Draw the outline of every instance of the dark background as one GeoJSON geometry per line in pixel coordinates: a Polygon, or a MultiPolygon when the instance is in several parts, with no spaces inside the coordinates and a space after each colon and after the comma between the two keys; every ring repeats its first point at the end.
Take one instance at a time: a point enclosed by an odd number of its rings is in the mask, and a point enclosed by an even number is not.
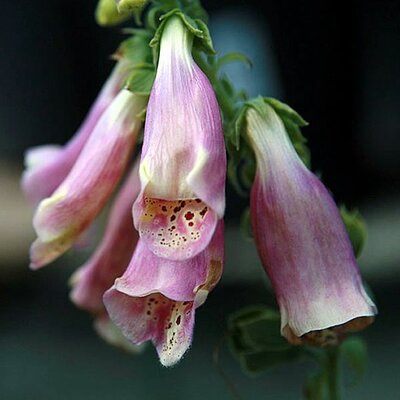
{"type": "MultiPolygon", "coordinates": [[[[239,209],[245,204],[229,190],[226,274],[222,282],[199,312],[193,347],[180,365],[168,371],[160,367],[151,348],[142,356],[132,357],[103,344],[92,331],[89,317],[69,304],[66,281],[72,270],[87,257],[87,253],[70,255],[39,273],[27,271],[27,255],[29,243],[33,236],[29,221],[31,211],[19,192],[18,183],[25,148],[47,142],[64,143],[76,129],[112,66],[108,58],[121,40],[119,29],[98,28],[93,19],[94,1],[59,0],[51,2],[21,0],[1,3],[0,46],[0,329],[0,398],[9,399],[233,399],[228,386],[211,362],[215,346],[221,346],[221,365],[243,399],[298,399],[301,394],[301,383],[310,364],[276,368],[254,379],[244,376],[223,343],[226,315],[240,306],[254,302],[271,302],[252,243],[243,241],[237,229],[239,209]]],[[[280,0],[276,1],[203,1],[209,13],[216,47],[222,53],[236,49],[248,53],[256,66],[250,71],[241,65],[228,68],[233,80],[247,88],[252,95],[261,94],[278,97],[296,109],[311,125],[304,130],[311,149],[313,169],[319,172],[338,202],[361,208],[369,225],[369,243],[360,262],[365,276],[375,292],[380,313],[376,322],[364,335],[370,346],[371,359],[367,377],[360,387],[347,389],[347,399],[400,399],[398,383],[399,335],[400,319],[399,315],[400,209],[400,3],[396,1],[317,2],[280,0]]]]}

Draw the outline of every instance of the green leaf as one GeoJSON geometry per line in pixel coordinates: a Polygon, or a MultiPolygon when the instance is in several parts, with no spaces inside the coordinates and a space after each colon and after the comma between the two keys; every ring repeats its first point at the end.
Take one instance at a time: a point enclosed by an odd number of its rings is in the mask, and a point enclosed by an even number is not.
{"type": "Polygon", "coordinates": [[[270,308],[263,306],[251,306],[240,310],[231,315],[228,321],[230,342],[232,351],[239,360],[242,366],[247,372],[254,373],[258,373],[275,365],[295,360],[299,357],[301,353],[299,348],[291,345],[280,335],[280,316],[278,312],[270,308]]]}
{"type": "Polygon", "coordinates": [[[367,228],[365,222],[360,214],[357,210],[349,211],[343,204],[340,208],[340,213],[342,218],[344,222],[356,257],[359,257],[365,245],[367,237],[367,228]]]}
{"type": "Polygon", "coordinates": [[[237,52],[232,52],[218,58],[216,62],[214,67],[216,71],[219,71],[221,67],[229,63],[236,62],[241,62],[245,64],[249,67],[252,67],[252,63],[250,59],[245,55],[241,53],[237,52]]]}
{"type": "Polygon", "coordinates": [[[139,64],[134,67],[133,71],[127,80],[126,84],[126,88],[135,94],[147,96],[149,95],[154,81],[155,73],[154,66],[151,64],[142,63],[144,64],[139,64]]]}
{"type": "Polygon", "coordinates": [[[259,374],[268,369],[284,363],[292,362],[298,359],[299,355],[298,349],[293,348],[287,351],[263,351],[243,354],[239,356],[239,360],[241,365],[244,370],[251,374],[259,374]]]}
{"type": "Polygon", "coordinates": [[[128,38],[121,43],[117,52],[116,56],[123,55],[121,56],[128,58],[133,64],[152,63],[152,54],[150,49],[149,44],[151,38],[151,34],[148,30],[142,29],[131,29],[125,31],[129,33],[133,33],[133,35],[128,38]]]}
{"type": "Polygon", "coordinates": [[[354,371],[355,375],[355,379],[353,383],[354,384],[358,383],[363,377],[365,373],[367,365],[368,359],[368,354],[367,347],[365,343],[361,338],[357,337],[351,337],[342,343],[340,350],[342,356],[346,362],[349,367],[354,371]]]}

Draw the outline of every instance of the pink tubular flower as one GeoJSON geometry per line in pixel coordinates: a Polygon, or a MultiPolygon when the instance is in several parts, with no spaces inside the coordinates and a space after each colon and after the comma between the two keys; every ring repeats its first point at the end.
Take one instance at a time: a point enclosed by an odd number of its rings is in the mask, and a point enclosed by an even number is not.
{"type": "Polygon", "coordinates": [[[41,201],[34,216],[34,227],[38,237],[31,247],[31,268],[37,269],[49,263],[64,253],[85,230],[101,210],[118,182],[126,166],[133,149],[141,123],[137,115],[145,105],[145,98],[123,88],[100,118],[75,164],[66,178],[51,196],[41,201]]]}
{"type": "Polygon", "coordinates": [[[51,195],[67,176],[103,112],[111,103],[117,94],[128,75],[131,69],[129,61],[123,57],[116,65],[103,87],[84,121],[74,136],[65,146],[49,145],[38,146],[28,150],[25,155],[25,165],[26,169],[22,177],[22,187],[26,196],[35,206],[43,199],[51,195]]]}
{"type": "Polygon", "coordinates": [[[99,336],[106,342],[111,345],[122,349],[128,352],[135,354],[141,353],[144,349],[146,345],[137,345],[133,344],[123,335],[121,331],[110,319],[107,313],[103,313],[95,319],[94,328],[99,336]]]}
{"type": "Polygon", "coordinates": [[[80,268],[75,272],[71,279],[73,287],[71,295],[71,299],[77,306],[95,314],[103,313],[104,309],[103,300],[102,300],[104,292],[113,285],[115,279],[122,275],[127,267],[131,258],[138,239],[137,231],[134,229],[131,210],[132,205],[138,194],[140,189],[140,185],[138,172],[139,166],[137,162],[130,175],[126,180],[115,200],[111,210],[103,239],[90,259],[80,268]]]}
{"type": "Polygon", "coordinates": [[[135,344],[140,344],[151,339],[159,355],[161,363],[165,366],[170,366],[178,362],[191,344],[193,331],[195,309],[204,303],[208,294],[218,282],[221,276],[223,265],[223,222],[219,221],[213,236],[206,249],[193,258],[182,261],[169,260],[158,257],[148,249],[146,242],[140,239],[132,259],[124,275],[115,281],[115,285],[104,294],[104,302],[110,317],[128,339],[135,344]]]}
{"type": "Polygon", "coordinates": [[[359,330],[371,323],[376,312],[376,307],[365,292],[350,242],[346,230],[334,201],[320,180],[307,169],[298,156],[287,134],[282,121],[271,106],[258,98],[253,104],[249,103],[246,116],[247,126],[247,137],[255,153],[257,164],[256,176],[251,193],[251,208],[252,226],[261,260],[269,276],[276,294],[281,314],[281,333],[293,344],[305,343],[317,345],[334,344],[347,331],[359,330]]]}
{"type": "Polygon", "coordinates": [[[179,16],[168,17],[162,33],[157,73],[148,104],[140,171],[142,190],[133,208],[134,222],[142,240],[155,255],[173,260],[184,260],[195,256],[205,249],[213,234],[218,221],[223,216],[225,205],[225,187],[226,159],[219,107],[209,80],[194,62],[191,52],[193,38],[179,16]]]}

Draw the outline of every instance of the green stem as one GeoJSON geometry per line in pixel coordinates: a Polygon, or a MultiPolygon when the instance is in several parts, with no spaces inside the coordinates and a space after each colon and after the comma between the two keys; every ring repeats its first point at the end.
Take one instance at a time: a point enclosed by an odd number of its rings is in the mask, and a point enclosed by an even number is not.
{"type": "Polygon", "coordinates": [[[328,390],[329,400],[340,400],[340,393],[339,370],[339,359],[338,348],[334,347],[327,350],[327,362],[328,384],[328,390]]]}

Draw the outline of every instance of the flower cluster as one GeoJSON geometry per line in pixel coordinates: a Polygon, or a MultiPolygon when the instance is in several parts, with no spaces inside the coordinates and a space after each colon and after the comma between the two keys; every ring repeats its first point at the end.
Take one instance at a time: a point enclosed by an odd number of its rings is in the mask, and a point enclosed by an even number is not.
{"type": "MultiPolygon", "coordinates": [[[[221,277],[224,259],[223,219],[225,206],[226,153],[219,105],[209,79],[194,61],[192,50],[194,38],[201,30],[190,27],[182,13],[171,12],[165,16],[158,30],[157,69],[149,97],[143,93],[141,78],[131,73],[139,65],[123,54],[99,95],[82,126],[71,141],[63,147],[43,146],[28,151],[22,185],[27,196],[37,207],[33,222],[37,237],[31,248],[31,267],[35,269],[45,266],[70,249],[89,228],[117,187],[120,180],[126,175],[114,199],[103,238],[92,256],[71,278],[73,303],[94,315],[97,332],[108,341],[129,349],[148,341],[154,344],[162,364],[168,366],[177,363],[192,343],[195,309],[202,305],[221,277]],[[142,122],[141,116],[147,105],[141,156],[130,166],[142,122]]],[[[372,321],[376,309],[364,290],[349,239],[336,206],[326,188],[304,165],[298,156],[280,117],[271,105],[261,98],[245,104],[242,112],[246,141],[256,156],[257,170],[251,194],[252,227],[261,259],[274,287],[281,313],[281,332],[291,343],[324,345],[337,343],[345,331],[361,329],[372,321]]]]}
{"type": "MultiPolygon", "coordinates": [[[[131,342],[139,344],[149,340],[153,342],[164,365],[172,365],[180,359],[191,343],[195,312],[220,279],[223,265],[223,217],[225,205],[225,183],[226,155],[219,107],[210,83],[191,56],[193,37],[180,17],[172,16],[166,21],[161,41],[157,72],[148,103],[141,158],[134,165],[114,200],[104,236],[92,257],[73,275],[71,300],[95,316],[97,330],[107,339],[114,323],[131,342]]],[[[31,248],[31,267],[36,269],[48,264],[63,254],[83,235],[104,206],[128,167],[142,123],[138,115],[146,105],[146,98],[135,93],[135,88],[122,86],[130,71],[123,57],[104,87],[83,125],[74,138],[64,148],[46,146],[27,151],[27,169],[23,177],[23,188],[33,203],[38,203],[33,222],[37,237],[31,248]]]]}

